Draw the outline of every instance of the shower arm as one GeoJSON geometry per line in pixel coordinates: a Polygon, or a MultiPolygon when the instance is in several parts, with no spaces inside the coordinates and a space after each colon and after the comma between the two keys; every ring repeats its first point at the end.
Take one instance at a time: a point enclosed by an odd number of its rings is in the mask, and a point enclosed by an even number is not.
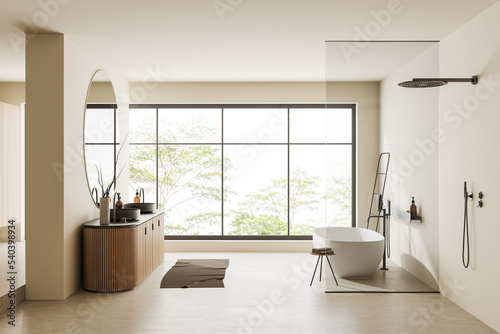
{"type": "Polygon", "coordinates": [[[476,85],[478,82],[478,77],[476,76],[474,76],[470,78],[414,78],[411,80],[416,81],[432,81],[439,80],[437,81],[456,82],[469,82],[474,85],[476,85]]]}

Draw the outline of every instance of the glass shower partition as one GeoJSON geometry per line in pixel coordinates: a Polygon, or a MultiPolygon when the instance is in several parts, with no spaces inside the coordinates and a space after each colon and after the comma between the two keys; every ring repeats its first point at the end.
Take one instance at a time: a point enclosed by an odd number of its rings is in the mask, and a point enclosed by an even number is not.
{"type": "MultiPolygon", "coordinates": [[[[373,189],[378,160],[381,152],[399,151],[401,147],[393,147],[397,139],[387,137],[393,134],[387,124],[397,124],[404,132],[405,122],[409,129],[411,118],[396,110],[407,108],[408,102],[405,88],[398,87],[397,83],[417,77],[436,77],[439,73],[438,43],[434,41],[325,41],[326,75],[324,130],[325,187],[324,194],[325,214],[323,236],[314,235],[314,245],[332,249],[337,255],[323,256],[322,281],[325,292],[361,292],[365,290],[363,280],[351,279],[367,275],[366,270],[376,273],[380,272],[382,254],[378,254],[384,247],[376,249],[363,249],[363,241],[369,238],[381,239],[383,245],[387,239],[383,238],[382,219],[377,226],[376,219],[368,227],[376,234],[366,234],[367,220],[371,206],[377,207],[379,196],[372,196],[372,192],[381,193],[381,188],[373,189]],[[339,120],[350,117],[351,122],[349,127],[339,120]],[[334,279],[326,257],[330,260],[337,280],[334,279]],[[368,260],[375,253],[374,259],[368,260]],[[342,127],[334,126],[343,123],[342,127]],[[393,118],[388,122],[387,117],[393,118]]],[[[381,203],[386,206],[391,199],[402,208],[399,198],[412,195],[397,193],[394,186],[398,177],[395,164],[391,161],[387,188],[381,203]]],[[[427,93],[426,98],[436,104],[438,92],[427,93]]]]}

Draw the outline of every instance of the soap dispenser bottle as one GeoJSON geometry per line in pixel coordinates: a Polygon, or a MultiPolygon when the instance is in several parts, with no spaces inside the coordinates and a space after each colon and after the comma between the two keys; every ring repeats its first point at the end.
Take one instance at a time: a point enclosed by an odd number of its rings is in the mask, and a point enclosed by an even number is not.
{"type": "Polygon", "coordinates": [[[414,197],[410,197],[412,198],[410,209],[410,219],[412,220],[417,219],[417,206],[415,204],[414,197]]]}
{"type": "Polygon", "coordinates": [[[122,209],[123,207],[123,202],[121,201],[121,197],[120,193],[117,193],[118,199],[118,201],[116,203],[116,209],[122,209]]]}
{"type": "Polygon", "coordinates": [[[134,199],[134,203],[140,203],[140,198],[138,190],[136,190],[136,195],[134,199]]]}

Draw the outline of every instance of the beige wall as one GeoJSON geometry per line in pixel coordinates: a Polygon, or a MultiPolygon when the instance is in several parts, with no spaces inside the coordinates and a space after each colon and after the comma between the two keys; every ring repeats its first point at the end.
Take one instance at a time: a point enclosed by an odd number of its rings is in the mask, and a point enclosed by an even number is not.
{"type": "MultiPolygon", "coordinates": [[[[86,179],[83,155],[83,126],[85,102],[89,83],[95,71],[101,68],[105,68],[121,97],[126,97],[128,92],[128,82],[120,75],[61,34],[42,34],[31,37],[26,49],[26,186],[26,237],[27,241],[26,272],[27,299],[64,299],[81,287],[82,240],[81,223],[98,217],[98,210],[91,199],[86,179]]],[[[120,99],[121,113],[126,114],[126,105],[129,101],[120,99]]]]}
{"type": "Polygon", "coordinates": [[[272,240],[268,241],[262,240],[226,240],[222,241],[218,240],[166,240],[164,243],[165,252],[299,252],[306,253],[311,251],[311,241],[307,240],[272,240]]]}
{"type": "Polygon", "coordinates": [[[439,250],[438,169],[438,143],[434,138],[434,132],[438,127],[439,89],[414,89],[398,87],[399,82],[410,80],[415,77],[439,77],[439,47],[437,43],[429,43],[427,50],[383,80],[381,84],[380,149],[391,153],[391,158],[385,196],[385,200],[390,200],[392,208],[391,223],[391,260],[398,264],[415,276],[434,288],[438,290],[439,250]],[[422,216],[422,223],[412,223],[404,219],[411,203],[411,196],[414,196],[418,210],[418,214],[422,216]]]}
{"type": "Polygon", "coordinates": [[[500,331],[500,294],[497,287],[500,274],[500,243],[498,239],[500,228],[498,221],[500,155],[498,147],[500,140],[500,111],[500,41],[497,37],[497,33],[500,29],[500,3],[498,3],[441,41],[440,46],[440,69],[442,77],[469,77],[475,74],[479,74],[479,82],[477,86],[461,83],[450,84],[440,90],[440,128],[445,132],[445,139],[440,148],[439,172],[440,240],[440,283],[442,293],[463,308],[497,331],[500,331]],[[469,269],[463,268],[461,256],[464,202],[463,191],[464,181],[468,182],[469,190],[474,192],[475,200],[469,206],[470,220],[470,240],[471,260],[469,269]],[[476,208],[478,191],[484,192],[484,208],[476,208]]]}
{"type": "Polygon", "coordinates": [[[134,82],[130,84],[130,97],[131,103],[297,103],[316,102],[321,103],[325,102],[325,83],[319,82],[303,82],[298,83],[290,82],[208,82],[204,83],[192,82],[181,82],[177,83],[159,82],[134,82]]]}
{"type": "Polygon", "coordinates": [[[25,82],[0,82],[0,102],[8,103],[9,104],[19,106],[20,104],[25,102],[25,82]]]}

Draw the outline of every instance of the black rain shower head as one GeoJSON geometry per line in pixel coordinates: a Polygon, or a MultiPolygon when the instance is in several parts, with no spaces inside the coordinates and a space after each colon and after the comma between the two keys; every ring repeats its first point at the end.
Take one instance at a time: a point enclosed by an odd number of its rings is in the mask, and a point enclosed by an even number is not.
{"type": "Polygon", "coordinates": [[[411,81],[407,81],[397,84],[402,87],[411,88],[426,88],[439,87],[447,84],[450,82],[468,82],[474,85],[478,83],[478,76],[473,76],[470,78],[415,78],[411,81]]]}

